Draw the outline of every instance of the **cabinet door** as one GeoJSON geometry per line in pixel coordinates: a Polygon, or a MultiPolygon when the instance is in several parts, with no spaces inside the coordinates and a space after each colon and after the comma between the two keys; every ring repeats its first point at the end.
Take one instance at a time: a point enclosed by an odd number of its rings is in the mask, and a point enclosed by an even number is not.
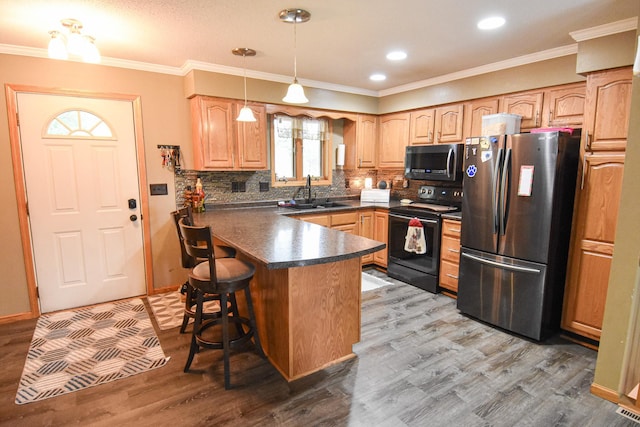
{"type": "Polygon", "coordinates": [[[599,341],[601,331],[615,236],[617,216],[620,199],[624,166],[624,153],[597,153],[584,155],[584,169],[574,217],[574,228],[565,296],[562,325],[564,329],[599,341]]]}
{"type": "Polygon", "coordinates": [[[517,114],[522,116],[521,127],[521,131],[529,130],[540,126],[543,103],[543,91],[537,92],[529,92],[517,93],[504,96],[501,111],[511,114],[517,114]]]}
{"type": "Polygon", "coordinates": [[[410,113],[410,132],[409,145],[416,145],[433,144],[434,140],[435,109],[425,109],[423,110],[414,111],[410,113]]]}
{"type": "Polygon", "coordinates": [[[487,115],[496,114],[498,111],[498,105],[499,101],[498,98],[490,98],[492,99],[475,100],[466,104],[466,109],[464,117],[464,124],[463,139],[469,137],[482,136],[482,116],[487,115]]]}
{"type": "MultiPolygon", "coordinates": [[[[359,235],[370,239],[374,239],[374,210],[365,210],[359,212],[359,235]]],[[[362,264],[368,264],[373,262],[374,258],[373,254],[368,254],[361,257],[362,264]]]]}
{"type": "MultiPolygon", "coordinates": [[[[258,170],[267,169],[267,152],[266,129],[266,109],[264,105],[248,104],[256,118],[256,122],[236,122],[237,128],[237,157],[236,161],[238,169],[249,170],[258,170]]],[[[236,118],[244,104],[236,104],[236,118]]]]}
{"type": "Polygon", "coordinates": [[[376,157],[377,135],[377,116],[359,115],[357,121],[357,141],[358,167],[363,168],[372,168],[376,167],[376,157]]]}
{"type": "Polygon", "coordinates": [[[612,151],[625,149],[629,124],[632,78],[631,68],[623,68],[590,74],[587,78],[587,101],[585,105],[584,128],[583,136],[586,151],[599,151],[603,150],[612,151]]]}
{"type": "MultiPolygon", "coordinates": [[[[388,214],[386,211],[382,211],[376,210],[374,214],[374,240],[382,242],[388,245],[388,214]]],[[[385,249],[374,253],[374,262],[378,265],[387,268],[387,255],[388,251],[386,246],[385,249]]]]}
{"type": "Polygon", "coordinates": [[[308,222],[327,227],[330,227],[331,222],[330,221],[330,216],[328,215],[323,214],[321,215],[308,215],[298,216],[294,217],[296,218],[303,221],[308,222]]]}
{"type": "Polygon", "coordinates": [[[543,126],[550,127],[562,127],[566,126],[573,127],[580,127],[583,123],[585,103],[586,86],[584,82],[574,85],[567,85],[562,87],[551,89],[546,91],[544,96],[545,100],[545,106],[543,116],[543,126]]]}
{"type": "Polygon", "coordinates": [[[194,166],[196,170],[209,169],[234,169],[234,143],[233,104],[229,102],[205,97],[196,97],[191,100],[194,135],[194,166]]]}
{"type": "Polygon", "coordinates": [[[437,108],[435,114],[435,127],[436,143],[458,143],[462,142],[463,136],[463,126],[464,104],[457,104],[459,105],[454,105],[437,108]]]}
{"type": "Polygon", "coordinates": [[[383,116],[380,120],[380,127],[379,162],[378,166],[381,168],[404,168],[405,147],[407,146],[409,137],[409,113],[399,113],[397,114],[391,114],[383,116]]]}

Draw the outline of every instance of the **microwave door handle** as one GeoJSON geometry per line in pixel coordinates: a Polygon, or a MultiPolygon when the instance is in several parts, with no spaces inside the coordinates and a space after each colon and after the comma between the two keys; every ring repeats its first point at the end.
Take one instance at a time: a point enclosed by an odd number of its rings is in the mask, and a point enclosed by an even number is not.
{"type": "Polygon", "coordinates": [[[497,156],[495,163],[493,174],[492,185],[492,193],[493,227],[493,233],[497,235],[499,226],[498,215],[498,189],[499,175],[503,149],[499,148],[497,156]]]}
{"type": "Polygon", "coordinates": [[[451,168],[450,166],[451,164],[451,160],[452,154],[455,158],[454,151],[451,147],[448,152],[447,161],[447,178],[450,178],[451,176],[451,168]]]}

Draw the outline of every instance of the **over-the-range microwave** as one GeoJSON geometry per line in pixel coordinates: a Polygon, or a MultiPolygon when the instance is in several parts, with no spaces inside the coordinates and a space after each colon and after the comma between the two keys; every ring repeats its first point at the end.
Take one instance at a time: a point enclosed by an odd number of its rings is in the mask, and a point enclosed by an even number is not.
{"type": "Polygon", "coordinates": [[[440,181],[461,181],[462,177],[464,144],[438,144],[434,145],[414,146],[407,146],[405,156],[405,178],[410,179],[440,181]]]}

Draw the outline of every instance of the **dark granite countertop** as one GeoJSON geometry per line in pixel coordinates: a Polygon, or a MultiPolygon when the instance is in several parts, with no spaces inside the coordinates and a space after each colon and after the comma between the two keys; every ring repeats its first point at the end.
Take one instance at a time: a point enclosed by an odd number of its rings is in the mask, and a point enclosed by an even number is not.
{"type": "Polygon", "coordinates": [[[335,262],[358,257],[384,249],[384,243],[288,217],[288,216],[302,213],[323,212],[371,207],[361,205],[359,201],[353,200],[353,206],[315,209],[300,211],[288,208],[273,207],[213,208],[204,213],[194,214],[194,219],[197,225],[211,225],[214,237],[236,248],[245,254],[272,269],[296,267],[335,262]]]}
{"type": "Polygon", "coordinates": [[[461,220],[462,218],[462,213],[460,212],[454,212],[450,213],[444,213],[442,214],[442,218],[447,219],[457,220],[461,220]]]}

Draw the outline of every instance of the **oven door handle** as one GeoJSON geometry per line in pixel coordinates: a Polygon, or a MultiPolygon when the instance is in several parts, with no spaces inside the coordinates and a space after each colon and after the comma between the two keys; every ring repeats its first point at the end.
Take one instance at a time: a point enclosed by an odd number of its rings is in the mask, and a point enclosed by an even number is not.
{"type": "MultiPolygon", "coordinates": [[[[389,217],[405,219],[410,220],[418,217],[412,217],[394,214],[389,214],[389,217]]],[[[431,224],[438,224],[438,222],[437,220],[429,219],[424,219],[418,218],[421,222],[425,222],[431,224]]]]}
{"type": "Polygon", "coordinates": [[[447,161],[447,178],[451,178],[451,169],[452,171],[451,164],[451,159],[452,155],[454,157],[454,161],[456,161],[454,151],[451,147],[448,152],[447,161]]]}

